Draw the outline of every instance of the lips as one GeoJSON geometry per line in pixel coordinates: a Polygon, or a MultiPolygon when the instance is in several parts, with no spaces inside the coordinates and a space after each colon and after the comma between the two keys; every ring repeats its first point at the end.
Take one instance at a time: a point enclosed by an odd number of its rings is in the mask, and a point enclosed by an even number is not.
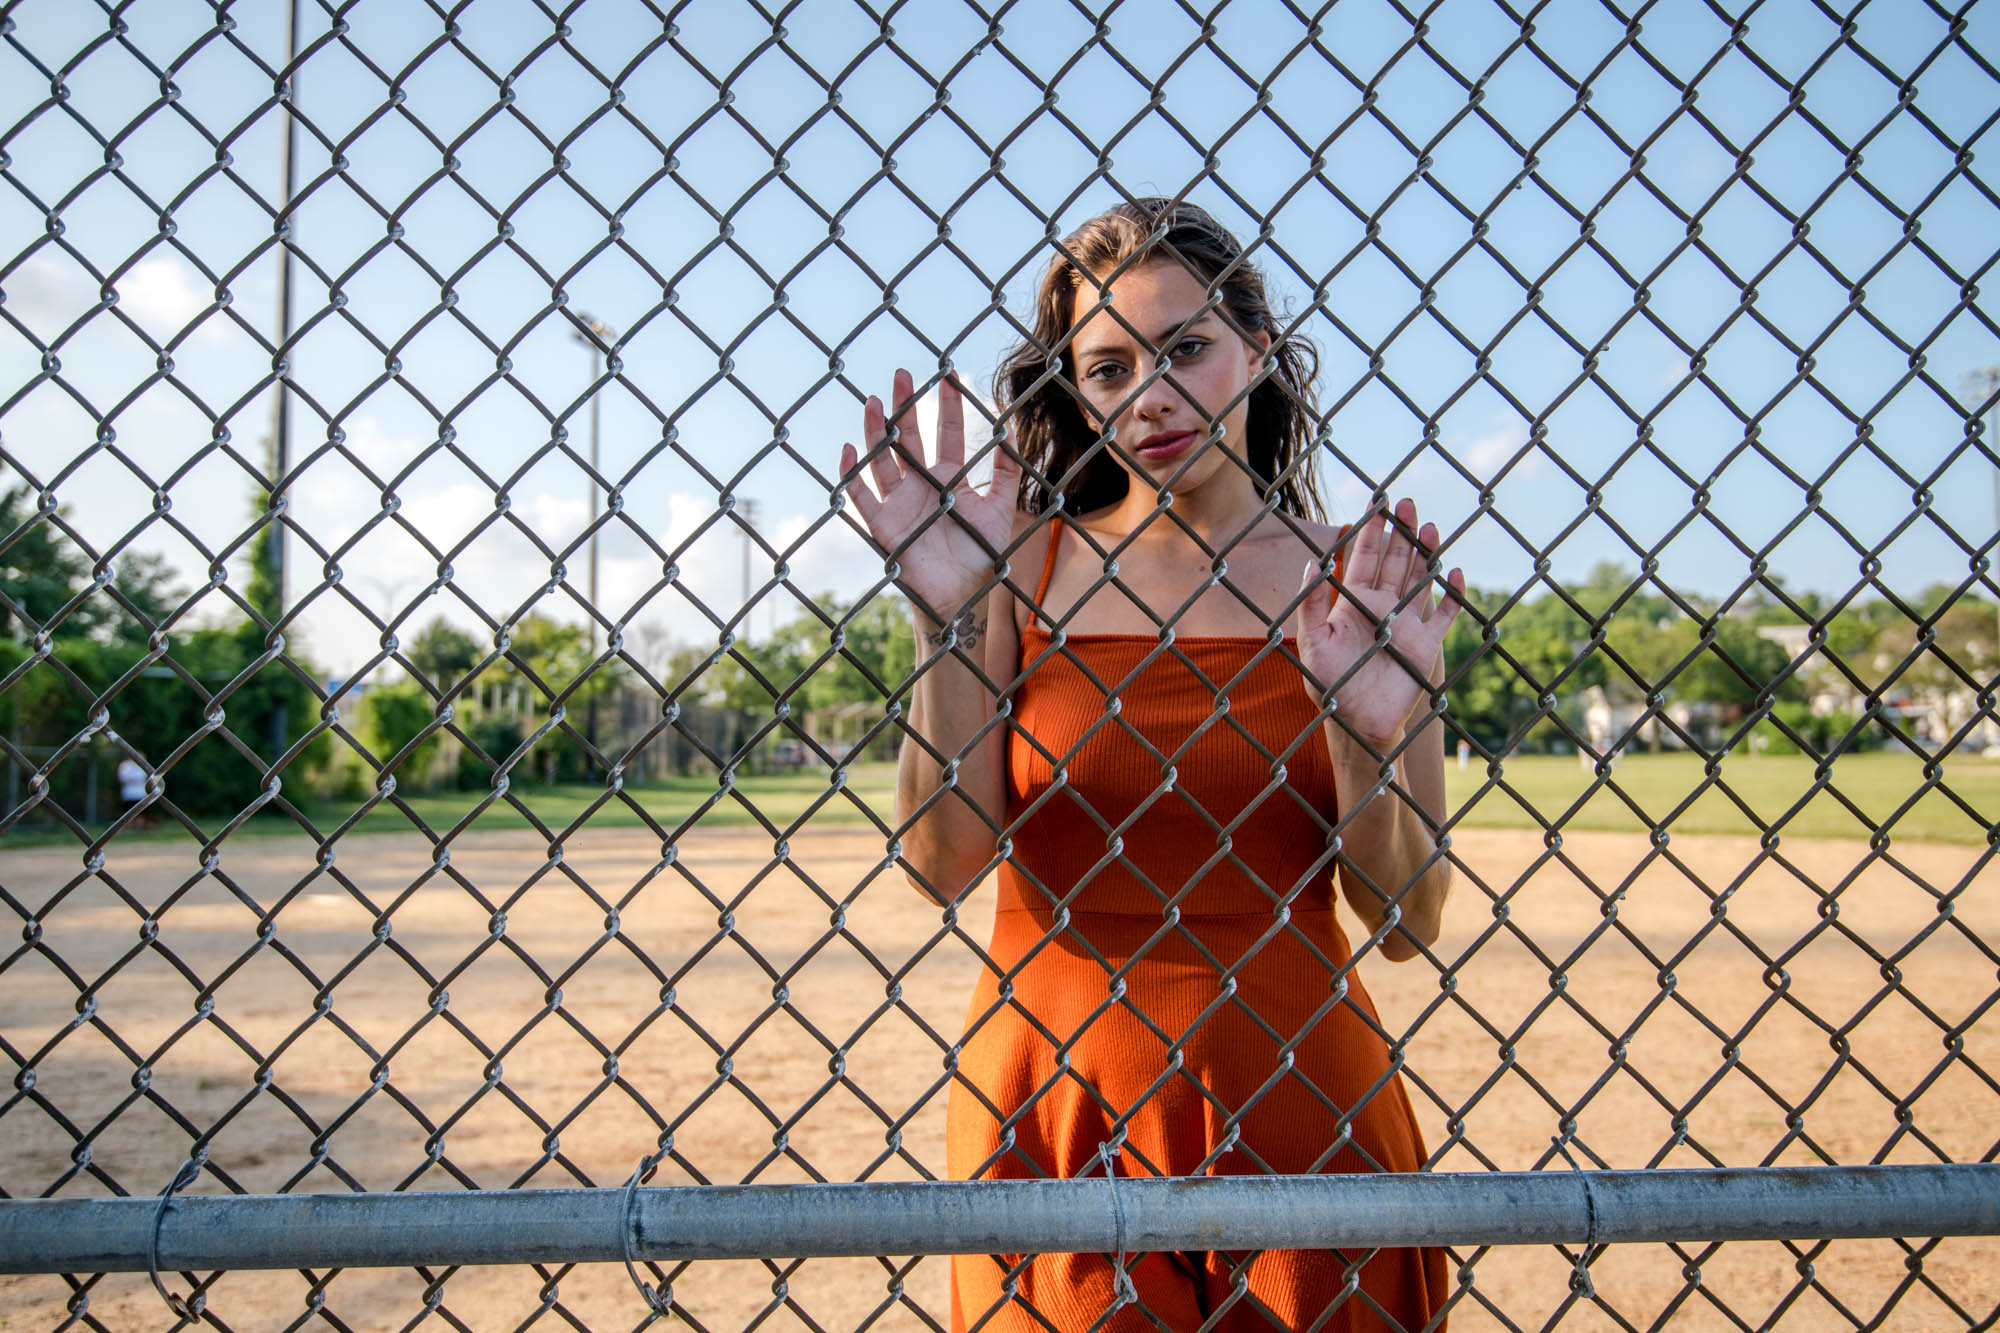
{"type": "Polygon", "coordinates": [[[1193,447],[1201,437],[1196,432],[1172,432],[1151,435],[1140,441],[1135,451],[1138,457],[1149,462],[1167,461],[1179,457],[1193,447]]]}

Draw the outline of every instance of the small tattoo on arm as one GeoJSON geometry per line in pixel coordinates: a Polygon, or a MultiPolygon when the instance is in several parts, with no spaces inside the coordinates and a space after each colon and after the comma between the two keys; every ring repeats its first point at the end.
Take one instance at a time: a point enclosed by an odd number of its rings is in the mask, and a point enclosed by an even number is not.
{"type": "Polygon", "coordinates": [[[942,648],[955,635],[955,645],[968,651],[976,649],[986,629],[987,619],[985,615],[969,609],[947,624],[934,631],[925,633],[924,639],[931,647],[942,648]]]}

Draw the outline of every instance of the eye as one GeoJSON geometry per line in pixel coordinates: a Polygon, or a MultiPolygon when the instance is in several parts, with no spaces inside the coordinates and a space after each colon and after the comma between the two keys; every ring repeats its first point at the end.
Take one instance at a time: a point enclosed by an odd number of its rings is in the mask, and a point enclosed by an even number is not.
{"type": "Polygon", "coordinates": [[[1207,339],[1192,337],[1183,340],[1167,352],[1170,361],[1179,361],[1197,358],[1208,345],[1207,339]]]}
{"type": "Polygon", "coordinates": [[[1118,374],[1123,372],[1124,367],[1118,362],[1111,360],[1096,362],[1084,375],[1086,381],[1104,382],[1118,374]]]}

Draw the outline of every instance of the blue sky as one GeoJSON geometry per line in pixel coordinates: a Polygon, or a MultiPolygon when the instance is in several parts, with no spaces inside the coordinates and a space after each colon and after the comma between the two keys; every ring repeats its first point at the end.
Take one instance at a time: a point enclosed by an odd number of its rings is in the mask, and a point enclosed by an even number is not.
{"type": "MultiPolygon", "coordinates": [[[[1043,215],[1068,228],[1127,192],[1189,193],[1248,238],[1270,225],[1258,258],[1323,354],[1322,403],[1332,408],[1326,498],[1349,519],[1381,482],[1460,534],[1450,555],[1482,587],[1518,586],[1608,469],[1599,509],[1550,553],[1557,578],[1640,559],[1610,525],[1649,546],[1689,518],[1691,489],[1637,437],[1699,482],[1757,433],[1716,479],[1708,513],[1753,547],[1792,527],[1814,482],[1858,437],[1931,486],[1927,509],[1868,447],[1851,452],[1770,561],[1791,586],[1841,594],[1860,576],[1853,546],[1895,533],[1880,577],[1900,593],[1966,577],[1968,557],[1944,526],[1979,544],[1994,532],[1994,464],[1965,444],[1960,375],[2000,361],[2000,342],[1957,281],[1990,285],[1998,209],[1945,143],[1983,150],[2000,91],[1972,53],[2000,54],[1992,7],[1971,9],[1959,45],[1927,4],[1878,0],[1855,16],[1854,44],[1812,3],[1760,5],[1737,43],[1710,7],[1676,0],[1648,12],[1638,40],[1653,63],[1697,90],[1690,104],[1595,0],[1563,0],[1538,12],[1532,50],[1492,0],[1439,3],[1417,48],[1410,18],[1377,0],[1339,0],[1324,11],[1319,49],[1279,0],[1233,0],[1217,14],[1212,48],[1178,5],[1125,4],[1098,41],[1082,7],[1028,0],[989,22],[961,3],[914,3],[894,15],[894,50],[854,0],[808,0],[785,13],[786,40],[744,64],[773,26],[742,0],[687,4],[672,42],[642,4],[587,0],[558,44],[552,15],[527,2],[469,5],[454,40],[428,6],[373,0],[344,9],[345,34],[307,4],[298,203],[291,501],[295,521],[341,559],[341,591],[325,588],[320,556],[295,539],[289,585],[312,657],[336,673],[368,660],[376,637],[349,597],[413,628],[436,616],[582,615],[528,534],[562,551],[584,527],[591,483],[553,433],[586,450],[591,357],[564,312],[587,312],[618,332],[620,367],[602,389],[602,470],[620,486],[622,515],[601,537],[606,612],[696,641],[714,632],[660,581],[663,546],[687,589],[727,614],[741,601],[742,539],[717,513],[717,491],[786,433],[735,488],[759,501],[771,540],[789,547],[827,512],[827,471],[896,365],[934,372],[941,347],[982,386],[1013,332],[987,305],[996,284],[1022,319],[1048,252],[1043,215]],[[498,484],[509,508],[453,560],[453,589],[424,598],[437,561],[407,529],[449,548],[495,513],[498,484]],[[1635,309],[1632,285],[1688,238],[1680,212],[1700,214],[1703,252],[1685,247],[1635,309]],[[1810,380],[1780,339],[1739,310],[1739,284],[1776,261],[1756,282],[1755,313],[1815,358],[1810,380]],[[1542,315],[1588,347],[1617,326],[1592,379],[1542,315]],[[949,82],[948,114],[910,62],[949,82]],[[1491,513],[1444,453],[1494,490],[1491,513]],[[839,215],[850,256],[830,247],[825,212],[839,215]],[[1592,246],[1554,195],[1592,216],[1592,246]],[[1779,208],[1810,215],[1806,250],[1779,208]],[[1928,384],[1894,340],[1923,348],[1928,384]],[[1516,146],[1542,141],[1528,181],[1516,146]],[[1588,118],[1562,74],[1591,87],[1588,118]]],[[[237,6],[235,31],[216,36],[206,6],[141,2],[116,41],[94,5],[21,4],[0,54],[0,125],[8,126],[0,194],[0,439],[8,471],[48,485],[100,551],[129,533],[202,584],[208,560],[155,510],[156,486],[193,537],[217,550],[247,525],[256,481],[212,442],[219,423],[248,463],[261,466],[270,413],[264,338],[276,327],[271,219],[279,141],[269,70],[283,64],[280,5],[237,6]],[[50,95],[36,63],[65,71],[63,103],[32,114],[50,95]],[[117,309],[99,309],[94,270],[116,275],[117,309]],[[118,144],[118,172],[78,117],[118,144]],[[148,64],[175,70],[171,106],[148,64]]],[[[1747,578],[1750,557],[1699,516],[1660,553],[1663,580],[1715,596],[1747,578]]],[[[798,588],[853,596],[880,569],[840,519],[793,554],[798,588]]],[[[759,603],[758,630],[796,607],[783,589],[759,603]]]]}

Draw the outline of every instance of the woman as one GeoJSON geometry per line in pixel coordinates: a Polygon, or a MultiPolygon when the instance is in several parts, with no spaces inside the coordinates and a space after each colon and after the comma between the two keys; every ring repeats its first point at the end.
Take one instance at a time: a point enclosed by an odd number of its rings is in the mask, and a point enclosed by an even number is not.
{"type": "MultiPolygon", "coordinates": [[[[995,395],[1012,422],[983,493],[964,482],[963,404],[955,385],[941,387],[935,463],[906,410],[893,443],[840,465],[875,543],[898,562],[926,668],[908,706],[911,739],[902,747],[897,817],[916,884],[944,902],[998,866],[999,898],[988,968],[973,996],[949,1111],[949,1171],[958,1179],[1419,1170],[1427,1157],[1333,903],[1333,870],[1368,944],[1391,958],[1412,957],[1436,937],[1450,875],[1432,834],[1443,808],[1441,728],[1429,697],[1463,575],[1454,570],[1442,605],[1428,591],[1437,535],[1406,500],[1355,531],[1316,522],[1309,401],[1315,358],[1278,331],[1259,276],[1225,229],[1187,204],[1141,199],[1089,221],[1065,245],[1040,286],[1034,338],[1002,364],[995,395]]],[[[1444,1277],[1439,1251],[976,1256],[953,1261],[953,1327],[1418,1329],[1439,1327],[1444,1277]]],[[[880,400],[864,412],[866,439],[888,433],[880,400]]],[[[910,376],[896,375],[894,398],[907,404],[910,376]]]]}

